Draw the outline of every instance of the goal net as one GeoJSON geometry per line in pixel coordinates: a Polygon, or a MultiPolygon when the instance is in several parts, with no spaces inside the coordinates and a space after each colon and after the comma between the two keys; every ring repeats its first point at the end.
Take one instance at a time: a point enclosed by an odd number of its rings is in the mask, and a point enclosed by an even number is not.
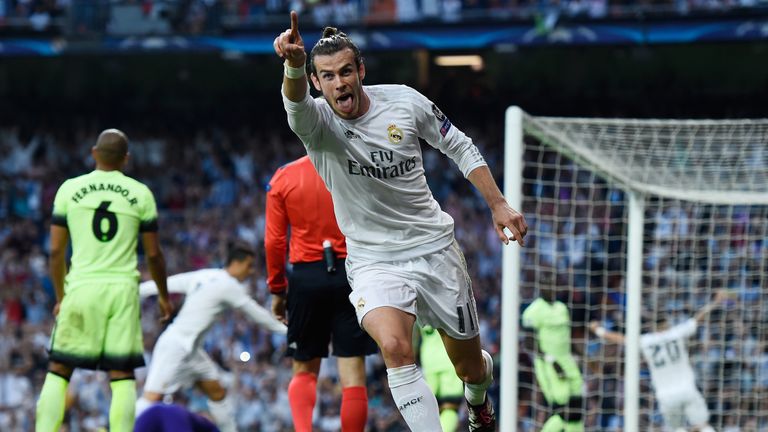
{"type": "Polygon", "coordinates": [[[549,286],[554,286],[560,300],[567,305],[571,319],[572,353],[583,377],[581,413],[587,431],[666,431],[645,360],[640,359],[639,334],[663,329],[663,320],[676,325],[697,314],[719,290],[727,290],[729,297],[698,323],[697,330],[686,342],[685,353],[664,353],[674,361],[688,357],[710,414],[709,423],[718,431],[768,430],[768,120],[734,120],[716,121],[558,118],[530,116],[514,106],[507,111],[505,191],[513,207],[522,209],[529,226],[525,249],[504,248],[501,398],[501,430],[539,431],[553,412],[545,399],[533,367],[537,352],[534,330],[521,327],[519,314],[549,286]],[[624,345],[602,340],[589,331],[589,323],[596,320],[604,328],[627,335],[624,345]]]}

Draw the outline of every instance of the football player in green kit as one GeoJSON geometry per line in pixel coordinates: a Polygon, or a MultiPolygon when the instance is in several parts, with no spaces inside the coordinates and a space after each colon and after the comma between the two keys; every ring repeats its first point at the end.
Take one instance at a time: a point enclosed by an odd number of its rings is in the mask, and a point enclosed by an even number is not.
{"type": "Polygon", "coordinates": [[[563,302],[557,300],[555,276],[545,278],[540,284],[540,297],[533,301],[524,311],[522,315],[523,326],[534,330],[537,349],[534,365],[535,375],[540,388],[553,413],[542,427],[541,432],[584,432],[584,423],[582,417],[582,396],[583,378],[571,351],[571,322],[569,310],[563,302]]]}
{"type": "Polygon", "coordinates": [[[64,417],[66,392],[74,368],[108,370],[112,393],[109,420],[111,432],[129,432],[133,430],[136,393],[134,369],[144,365],[139,301],[137,259],[137,242],[140,235],[150,274],[157,284],[162,318],[166,321],[172,314],[167,292],[165,263],[158,239],[157,211],[153,193],[144,185],[120,172],[128,159],[128,140],[120,130],[109,129],[102,132],[91,152],[96,164],[95,171],[65,181],[58,190],[54,202],[51,230],[50,272],[57,300],[54,310],[56,321],[49,346],[49,369],[37,405],[36,432],[54,432],[59,430],[64,417]],[[67,272],[66,251],[70,238],[72,245],[71,266],[67,272]]]}

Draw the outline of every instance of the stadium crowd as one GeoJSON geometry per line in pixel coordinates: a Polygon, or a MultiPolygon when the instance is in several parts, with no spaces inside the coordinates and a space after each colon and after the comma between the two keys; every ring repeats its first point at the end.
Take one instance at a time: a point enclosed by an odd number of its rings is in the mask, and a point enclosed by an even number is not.
{"type": "MultiPolygon", "coordinates": [[[[131,160],[127,173],[147,183],[155,194],[160,212],[160,232],[170,274],[199,268],[222,266],[226,244],[235,237],[254,245],[259,254],[256,274],[251,281],[252,295],[264,306],[268,301],[263,251],[265,186],[276,168],[302,154],[302,147],[288,131],[274,128],[206,126],[172,128],[148,121],[141,128],[125,127],[131,141],[131,160]]],[[[69,126],[0,127],[0,297],[0,431],[31,431],[36,398],[44,377],[47,359],[45,350],[52,325],[53,290],[47,272],[47,240],[52,200],[62,180],[93,169],[88,152],[103,125],[82,121],[69,126]]],[[[580,353],[587,390],[587,430],[618,431],[621,427],[622,352],[619,347],[603,345],[587,335],[586,324],[594,318],[620,330],[623,319],[623,267],[624,195],[549,152],[527,152],[528,166],[558,166],[527,185],[523,212],[532,228],[527,240],[521,296],[525,304],[534,298],[535,265],[545,265],[560,269],[571,310],[576,354],[580,353]],[[582,187],[553,189],[554,175],[567,175],[582,187]],[[587,213],[590,204],[599,204],[587,213]]],[[[753,220],[763,209],[723,215],[722,225],[732,229],[763,229],[744,240],[740,237],[696,246],[716,248],[721,262],[680,260],[675,248],[681,246],[661,240],[695,227],[692,209],[678,205],[660,206],[646,240],[658,246],[645,264],[647,274],[665,275],[663,280],[647,280],[648,287],[679,287],[692,266],[723,266],[744,277],[722,282],[724,287],[738,288],[740,306],[714,316],[691,342],[691,357],[699,376],[711,377],[700,383],[718,425],[728,425],[728,432],[768,430],[768,399],[758,396],[768,391],[767,301],[755,269],[768,257],[765,225],[753,220]]],[[[291,430],[286,388],[291,376],[289,360],[283,357],[284,340],[248,326],[247,321],[236,315],[222,317],[206,336],[205,346],[225,371],[225,381],[237,396],[237,421],[242,430],[277,432],[291,430]]],[[[501,309],[500,296],[500,246],[482,199],[448,159],[425,146],[424,164],[433,194],[456,222],[456,237],[465,250],[478,304],[482,340],[494,357],[499,355],[501,309]]],[[[108,386],[106,375],[79,371],[73,379],[67,427],[70,432],[98,430],[107,424],[108,386]]],[[[380,356],[370,356],[368,361],[369,430],[377,432],[406,430],[387,390],[386,371],[380,356]]],[[[529,431],[546,415],[530,369],[531,335],[521,338],[520,430],[529,431]]],[[[318,386],[317,431],[339,430],[340,395],[333,362],[325,362],[318,386]]],[[[500,181],[501,177],[501,129],[489,123],[457,122],[475,141],[500,181]]],[[[710,287],[702,285],[694,298],[660,296],[658,307],[678,319],[706,301],[710,287]]],[[[152,300],[143,303],[143,322],[147,354],[161,330],[152,300]]],[[[187,390],[175,399],[198,411],[206,411],[205,400],[197,391],[187,390]]],[[[642,394],[646,424],[660,422],[644,378],[642,394]]],[[[498,387],[492,387],[492,394],[498,402],[498,387]]]]}
{"type": "Polygon", "coordinates": [[[55,27],[80,33],[104,30],[115,12],[114,5],[125,11],[125,6],[135,6],[143,18],[137,16],[133,19],[166,20],[176,32],[197,34],[221,31],[222,27],[232,28],[279,24],[290,9],[310,16],[319,25],[332,22],[338,25],[359,24],[404,24],[420,22],[445,23],[479,20],[514,20],[541,19],[551,26],[561,17],[594,19],[617,18],[631,18],[641,14],[660,16],[682,16],[699,13],[725,13],[766,7],[765,0],[662,0],[658,1],[634,0],[381,0],[364,1],[357,0],[0,0],[0,31],[4,27],[45,31],[55,27]]]}
{"type": "MultiPolygon", "coordinates": [[[[131,161],[127,173],[145,181],[155,193],[160,211],[160,232],[170,274],[199,268],[222,266],[225,245],[235,237],[253,244],[259,253],[256,273],[251,282],[253,297],[266,306],[268,301],[263,251],[265,187],[275,169],[298,156],[303,147],[290,135],[244,128],[233,132],[211,127],[188,135],[166,130],[133,130],[131,134],[131,161]]],[[[0,152],[5,155],[0,166],[0,280],[2,284],[0,318],[0,430],[32,430],[33,409],[46,369],[45,349],[52,324],[53,290],[47,273],[46,250],[52,200],[60,183],[66,178],[90,171],[92,166],[88,152],[99,130],[84,125],[68,136],[66,131],[10,127],[0,130],[0,152]]],[[[205,346],[227,371],[227,379],[238,395],[238,422],[243,430],[280,431],[291,429],[286,392],[291,366],[283,357],[284,339],[254,329],[236,315],[223,317],[207,335],[205,346]],[[248,353],[249,361],[243,361],[242,353],[248,353]]],[[[484,340],[495,341],[490,352],[498,353],[498,269],[495,258],[501,253],[490,224],[471,223],[484,203],[458,171],[436,154],[426,153],[426,164],[437,195],[457,220],[459,240],[476,253],[470,259],[470,266],[478,269],[476,293],[481,310],[489,310],[481,322],[484,340]]],[[[106,376],[78,371],[71,387],[73,408],[67,422],[71,430],[92,430],[107,423],[106,376]]],[[[370,426],[375,431],[402,430],[401,419],[394,407],[387,387],[385,366],[378,355],[369,357],[370,426]]],[[[341,392],[335,387],[332,361],[323,369],[318,406],[319,430],[337,430],[341,392]]],[[[142,318],[148,354],[160,330],[153,301],[144,302],[142,318]]],[[[193,409],[205,409],[203,397],[193,391],[182,395],[193,409]]]]}

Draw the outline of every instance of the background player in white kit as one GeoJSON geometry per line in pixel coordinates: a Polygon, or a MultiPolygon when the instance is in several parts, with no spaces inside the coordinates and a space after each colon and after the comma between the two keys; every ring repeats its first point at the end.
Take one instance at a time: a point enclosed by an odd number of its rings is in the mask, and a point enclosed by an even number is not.
{"type": "Polygon", "coordinates": [[[348,241],[347,275],[353,290],[349,296],[362,326],[378,344],[387,367],[388,379],[393,398],[410,429],[421,432],[441,431],[438,404],[416,364],[412,336],[414,321],[439,329],[457,374],[465,384],[465,397],[468,403],[470,431],[494,431],[496,421],[492,404],[485,391],[492,382],[493,363],[490,355],[481,349],[475,301],[464,258],[454,238],[453,219],[440,209],[426,183],[419,138],[450,157],[481,194],[490,208],[495,229],[504,244],[514,239],[522,245],[527,229],[523,216],[509,207],[476,146],[427,98],[407,86],[395,85],[362,86],[366,71],[358,47],[343,33],[328,26],[309,55],[310,79],[324,98],[310,98],[305,68],[307,56],[298,28],[298,15],[291,12],[291,27],[276,38],[274,44],[275,52],[286,60],[283,84],[283,99],[290,126],[306,147],[308,155],[331,193],[339,226],[348,241]]]}
{"type": "MultiPolygon", "coordinates": [[[[229,248],[225,269],[205,269],[175,275],[168,278],[168,291],[172,293],[185,293],[186,298],[176,317],[158,339],[155,345],[142,396],[137,402],[136,416],[153,403],[163,400],[163,396],[171,394],[183,387],[194,384],[209,398],[208,406],[211,414],[222,432],[231,432],[236,430],[233,400],[226,397],[226,390],[219,381],[219,369],[201,346],[203,334],[208,330],[220,313],[233,309],[239,309],[254,323],[271,331],[285,334],[288,328],[250,297],[244,281],[253,273],[254,251],[247,246],[235,245],[229,248]]],[[[140,295],[144,297],[158,293],[154,282],[148,281],[140,284],[140,295]]]]}
{"type": "MultiPolygon", "coordinates": [[[[709,413],[705,400],[696,386],[694,373],[689,360],[686,340],[695,334],[699,323],[728,296],[727,291],[718,291],[712,302],[703,307],[695,316],[673,327],[669,327],[665,319],[659,331],[641,335],[640,344],[643,356],[648,366],[657,401],[666,425],[671,431],[685,431],[686,420],[700,432],[715,432],[709,424],[709,413]]],[[[607,330],[596,322],[590,322],[590,328],[598,337],[614,343],[622,344],[626,341],[623,334],[607,330]]]]}

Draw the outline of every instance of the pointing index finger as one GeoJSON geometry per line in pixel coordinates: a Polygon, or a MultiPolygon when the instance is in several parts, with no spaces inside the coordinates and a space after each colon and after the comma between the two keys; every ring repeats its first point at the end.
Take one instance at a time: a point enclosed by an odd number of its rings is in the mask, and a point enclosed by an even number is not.
{"type": "Polygon", "coordinates": [[[298,15],[296,11],[291,11],[290,15],[291,17],[291,42],[296,42],[299,37],[298,20],[298,15]]]}

